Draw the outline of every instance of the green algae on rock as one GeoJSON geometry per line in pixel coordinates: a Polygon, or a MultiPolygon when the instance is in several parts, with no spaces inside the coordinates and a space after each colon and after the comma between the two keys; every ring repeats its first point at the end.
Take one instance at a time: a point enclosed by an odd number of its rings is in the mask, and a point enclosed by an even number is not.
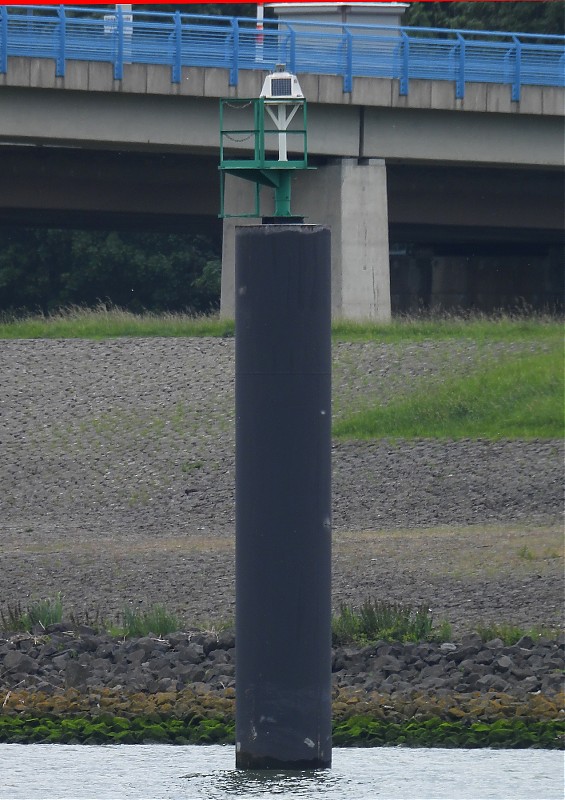
{"type": "MultiPolygon", "coordinates": [[[[335,746],[368,746],[397,745],[427,747],[487,747],[560,749],[565,744],[564,694],[547,697],[537,694],[521,699],[496,692],[468,695],[450,693],[439,696],[413,692],[410,697],[336,690],[333,702],[333,737],[335,746]]],[[[40,692],[16,691],[7,694],[0,715],[0,743],[80,743],[91,744],[160,742],[180,745],[234,743],[234,690],[227,690],[224,696],[188,690],[154,694],[130,693],[114,689],[106,689],[88,694],[73,689],[50,696],[40,692]]]]}

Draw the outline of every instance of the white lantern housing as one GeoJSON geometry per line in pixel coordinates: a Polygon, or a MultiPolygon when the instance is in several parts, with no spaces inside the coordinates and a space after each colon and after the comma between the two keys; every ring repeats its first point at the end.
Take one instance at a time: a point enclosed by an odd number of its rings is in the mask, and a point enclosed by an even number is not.
{"type": "Polygon", "coordinates": [[[277,69],[274,73],[270,73],[265,79],[260,96],[268,100],[281,100],[304,99],[297,77],[293,74],[285,70],[285,65],[277,65],[277,69]]]}

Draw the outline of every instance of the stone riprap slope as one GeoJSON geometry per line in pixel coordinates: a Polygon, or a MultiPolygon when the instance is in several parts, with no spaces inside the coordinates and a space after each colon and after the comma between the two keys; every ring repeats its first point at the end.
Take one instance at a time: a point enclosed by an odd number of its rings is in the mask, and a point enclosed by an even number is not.
{"type": "MultiPolygon", "coordinates": [[[[0,690],[29,689],[47,694],[66,689],[76,689],[83,693],[103,688],[124,689],[130,692],[178,692],[188,688],[201,693],[215,692],[223,696],[226,689],[235,689],[236,640],[233,631],[226,630],[218,634],[207,632],[177,632],[161,638],[149,636],[127,640],[116,639],[83,626],[81,631],[68,631],[61,624],[50,626],[45,633],[0,638],[0,690]]],[[[563,690],[562,674],[565,639],[563,635],[553,641],[523,637],[513,646],[505,646],[499,638],[483,643],[477,634],[470,634],[457,643],[396,643],[378,642],[365,647],[337,647],[332,652],[333,685],[336,692],[353,690],[410,696],[414,691],[435,696],[444,692],[461,694],[493,692],[505,693],[523,701],[532,693],[542,693],[544,697],[553,697],[563,690]]]]}
{"type": "MultiPolygon", "coordinates": [[[[230,339],[154,339],[85,340],[20,340],[0,342],[0,609],[62,592],[66,611],[96,611],[110,619],[126,606],[142,608],[161,602],[193,625],[234,617],[234,342],[230,339]]],[[[469,631],[478,620],[507,621],[522,625],[561,625],[562,575],[562,481],[563,445],[561,441],[505,442],[393,442],[336,442],[333,449],[334,601],[360,603],[369,595],[378,599],[430,604],[437,620],[446,617],[457,631],[469,631]]],[[[383,403],[429,379],[438,380],[524,348],[523,344],[495,343],[480,346],[464,340],[415,344],[344,343],[334,345],[334,415],[375,402],[383,403]]]]}

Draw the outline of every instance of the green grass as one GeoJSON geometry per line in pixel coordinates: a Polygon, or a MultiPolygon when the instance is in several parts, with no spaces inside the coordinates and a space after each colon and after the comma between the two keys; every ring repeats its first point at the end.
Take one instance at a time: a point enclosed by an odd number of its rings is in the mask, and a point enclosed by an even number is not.
{"type": "Polygon", "coordinates": [[[549,350],[512,357],[464,377],[453,378],[438,385],[431,383],[416,393],[400,398],[386,406],[369,408],[347,416],[334,425],[334,436],[342,438],[358,439],[399,438],[405,439],[424,438],[463,439],[468,438],[504,439],[561,438],[564,432],[564,410],[563,349],[560,341],[549,345],[549,350]]]}
{"type": "MultiPolygon", "coordinates": [[[[150,634],[161,636],[183,629],[184,623],[176,615],[157,604],[144,611],[126,608],[121,612],[119,624],[112,624],[101,617],[98,611],[92,614],[84,613],[77,615],[71,612],[66,619],[69,628],[77,628],[82,624],[91,626],[100,631],[106,631],[117,637],[141,637],[150,634]]],[[[4,632],[30,632],[38,625],[46,629],[50,624],[61,623],[63,619],[63,598],[61,592],[54,598],[34,601],[25,607],[19,602],[12,606],[8,605],[6,610],[0,609],[0,629],[4,632]]]]}
{"type": "Polygon", "coordinates": [[[3,631],[24,631],[31,632],[36,625],[44,629],[52,624],[61,623],[63,615],[63,599],[60,592],[55,598],[48,598],[35,601],[24,608],[21,603],[17,603],[14,607],[8,606],[6,612],[0,610],[0,625],[3,631]]]}
{"type": "Polygon", "coordinates": [[[151,634],[158,636],[164,636],[168,634],[182,629],[183,624],[176,615],[168,611],[162,605],[156,605],[146,611],[139,611],[125,608],[122,614],[123,627],[122,634],[128,637],[142,637],[151,634]]]}
{"type": "Polygon", "coordinates": [[[434,341],[453,339],[471,339],[477,342],[494,341],[535,341],[562,336],[562,321],[554,316],[541,314],[501,314],[489,315],[478,313],[455,315],[443,314],[430,316],[422,315],[396,317],[389,323],[358,322],[345,320],[335,320],[332,325],[332,335],[335,341],[362,342],[375,341],[384,343],[434,341]]]}
{"type": "MultiPolygon", "coordinates": [[[[216,315],[197,317],[181,313],[146,313],[135,314],[116,307],[102,304],[95,308],[73,306],[54,311],[49,314],[0,314],[0,339],[70,338],[101,339],[124,337],[166,337],[231,336],[234,332],[234,320],[222,320],[216,315]]],[[[391,343],[398,342],[466,338],[478,341],[515,341],[538,340],[561,335],[561,322],[551,315],[519,313],[513,314],[483,315],[479,314],[400,317],[388,323],[360,322],[337,320],[332,323],[332,336],[335,341],[373,341],[391,343]]]]}
{"type": "Polygon", "coordinates": [[[416,608],[400,603],[389,603],[367,599],[358,610],[342,603],[338,614],[332,619],[332,642],[335,647],[350,644],[366,644],[380,640],[403,642],[420,642],[440,638],[445,641],[451,638],[451,627],[445,622],[439,629],[435,629],[429,609],[422,607],[416,608]]]}
{"type": "Polygon", "coordinates": [[[31,627],[38,625],[45,628],[52,624],[60,623],[62,619],[63,605],[61,592],[53,599],[46,599],[37,601],[27,608],[27,616],[31,627]]]}
{"type": "Polygon", "coordinates": [[[525,636],[529,636],[534,642],[540,638],[545,638],[551,641],[555,640],[559,634],[559,631],[552,629],[540,627],[525,629],[510,623],[482,623],[477,626],[477,631],[484,643],[497,639],[502,640],[505,646],[512,646],[525,636]]]}
{"type": "Polygon", "coordinates": [[[124,337],[196,337],[209,336],[216,337],[233,336],[234,324],[232,320],[221,320],[216,316],[191,316],[187,314],[168,313],[158,314],[147,312],[140,314],[134,314],[115,307],[101,305],[94,309],[71,307],[53,312],[49,315],[35,314],[20,316],[6,315],[0,316],[0,339],[56,339],[77,338],[97,340],[124,337]]]}
{"type": "MultiPolygon", "coordinates": [[[[403,642],[441,642],[452,641],[452,628],[446,620],[435,626],[430,610],[426,606],[414,607],[408,604],[382,601],[367,598],[358,609],[344,603],[332,619],[332,645],[337,646],[351,645],[362,646],[378,641],[403,642]]],[[[70,629],[78,629],[80,625],[88,625],[99,631],[104,631],[117,638],[135,638],[150,635],[161,636],[187,629],[185,621],[158,603],[145,610],[125,608],[118,617],[118,622],[114,625],[104,619],[99,612],[76,614],[71,612],[65,620],[70,629]]],[[[63,620],[63,597],[59,592],[55,598],[34,601],[24,608],[21,603],[0,610],[0,632],[31,632],[36,625],[45,628],[63,620]]],[[[476,629],[484,642],[499,638],[509,647],[525,635],[530,636],[534,641],[542,637],[554,641],[559,634],[559,630],[542,627],[525,629],[509,623],[498,623],[491,622],[477,624],[476,629]]],[[[209,622],[204,628],[211,631],[217,631],[235,627],[232,619],[219,623],[209,622]]]]}

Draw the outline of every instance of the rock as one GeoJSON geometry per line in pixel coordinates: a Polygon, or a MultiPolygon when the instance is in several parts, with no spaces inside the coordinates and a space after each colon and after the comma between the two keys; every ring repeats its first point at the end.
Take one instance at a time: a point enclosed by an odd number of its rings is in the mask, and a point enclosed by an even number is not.
{"type": "Polygon", "coordinates": [[[18,651],[13,650],[7,653],[4,658],[3,666],[5,671],[12,673],[33,674],[37,672],[39,667],[37,663],[34,659],[27,655],[18,651]]]}
{"type": "Polygon", "coordinates": [[[78,627],[78,633],[83,639],[87,637],[96,637],[97,633],[96,629],[88,625],[80,624],[78,627]]]}
{"type": "Polygon", "coordinates": [[[544,668],[550,671],[557,670],[563,670],[564,666],[563,659],[556,654],[548,654],[544,659],[544,668]]]}
{"type": "Polygon", "coordinates": [[[65,684],[66,688],[80,688],[85,687],[89,676],[89,671],[86,666],[74,660],[69,660],[65,668],[65,684]]]}
{"type": "Polygon", "coordinates": [[[425,678],[419,682],[420,688],[426,690],[436,690],[442,686],[443,686],[443,679],[439,676],[431,676],[425,678]]]}
{"type": "MultiPolygon", "coordinates": [[[[377,672],[381,672],[385,675],[397,674],[402,670],[403,665],[399,659],[391,655],[387,655],[385,656],[379,656],[373,659],[372,664],[371,671],[377,672]]],[[[358,663],[357,659],[352,662],[354,663],[358,663]]]]}
{"type": "Polygon", "coordinates": [[[471,691],[476,691],[479,685],[478,683],[481,677],[482,677],[481,673],[477,672],[471,672],[466,676],[466,680],[469,686],[471,691]]]}
{"type": "Polygon", "coordinates": [[[484,646],[489,649],[494,650],[499,649],[504,647],[504,642],[500,638],[496,638],[487,642],[486,642],[484,646]]]}
{"type": "Polygon", "coordinates": [[[228,650],[235,647],[235,631],[230,629],[221,632],[218,637],[218,649],[228,650]]]}
{"type": "Polygon", "coordinates": [[[141,666],[141,664],[147,660],[147,655],[146,650],[142,648],[139,648],[134,650],[127,654],[126,658],[128,663],[134,668],[141,666]]]}
{"type": "Polygon", "coordinates": [[[180,647],[177,656],[178,660],[184,663],[191,664],[197,664],[204,660],[205,655],[203,646],[192,642],[190,644],[180,647]]]}
{"type": "Polygon", "coordinates": [[[145,636],[147,637],[142,637],[137,640],[137,647],[143,649],[147,655],[156,655],[160,653],[164,653],[170,651],[170,644],[166,640],[155,638],[157,637],[145,636]]]}
{"type": "Polygon", "coordinates": [[[201,643],[203,647],[205,655],[209,655],[209,653],[218,648],[218,638],[216,635],[209,633],[211,634],[205,634],[201,643]]]}
{"type": "Polygon", "coordinates": [[[534,676],[527,676],[522,682],[521,680],[521,685],[524,690],[528,692],[534,692],[540,689],[541,681],[538,677],[534,676]]]}
{"type": "Polygon", "coordinates": [[[68,654],[64,653],[54,657],[52,660],[52,665],[58,670],[64,670],[68,660],[68,654]]]}
{"type": "Polygon", "coordinates": [[[420,674],[422,678],[435,677],[439,677],[444,674],[444,670],[443,665],[438,663],[431,665],[425,667],[420,674]]]}
{"type": "Polygon", "coordinates": [[[99,645],[99,639],[95,635],[88,633],[82,635],[80,640],[81,650],[85,652],[94,652],[98,649],[99,645]]]}
{"type": "Polygon", "coordinates": [[[485,674],[487,670],[485,665],[478,665],[472,658],[468,658],[459,663],[459,669],[463,672],[471,672],[478,671],[482,674],[485,674]]]}
{"type": "Polygon", "coordinates": [[[474,647],[478,649],[482,649],[482,639],[480,635],[476,632],[472,632],[466,634],[462,636],[461,643],[462,647],[474,647]]]}
{"type": "Polygon", "coordinates": [[[512,659],[505,655],[503,655],[494,662],[496,667],[502,671],[506,671],[510,669],[515,665],[512,659]]]}
{"type": "Polygon", "coordinates": [[[542,691],[547,694],[549,693],[553,694],[563,690],[564,686],[564,681],[562,671],[558,671],[543,676],[541,681],[542,687],[542,691]]]}
{"type": "Polygon", "coordinates": [[[64,621],[58,623],[53,623],[45,627],[45,633],[49,634],[58,633],[62,633],[67,631],[72,630],[72,623],[64,621]]]}
{"type": "Polygon", "coordinates": [[[226,651],[219,649],[212,651],[209,655],[209,659],[212,663],[217,664],[224,664],[228,663],[230,659],[226,651]]]}
{"type": "Polygon", "coordinates": [[[147,664],[149,669],[155,674],[164,669],[170,670],[170,661],[162,656],[160,657],[152,658],[148,660],[147,664]]]}
{"type": "Polygon", "coordinates": [[[485,665],[489,665],[493,662],[495,655],[492,650],[483,650],[478,653],[475,658],[476,663],[485,665]]]}
{"type": "Polygon", "coordinates": [[[176,692],[178,687],[177,682],[174,678],[170,677],[165,677],[158,680],[157,685],[157,691],[162,692],[176,692]]]}
{"type": "Polygon", "coordinates": [[[448,654],[448,658],[457,662],[461,662],[470,659],[474,659],[482,648],[482,643],[479,637],[477,635],[478,642],[472,641],[460,646],[452,653],[448,654]]]}
{"type": "Polygon", "coordinates": [[[114,653],[116,649],[116,645],[110,641],[102,641],[98,646],[95,652],[98,657],[102,658],[106,658],[112,661],[114,660],[114,653]]]}
{"type": "Polygon", "coordinates": [[[510,684],[500,676],[490,673],[480,678],[477,683],[481,690],[488,691],[505,692],[510,688],[510,684]]]}
{"type": "MultiPolygon", "coordinates": [[[[0,643],[0,677],[4,674],[4,686],[8,689],[18,682],[27,687],[52,693],[58,687],[90,690],[121,686],[126,692],[161,692],[160,686],[194,687],[207,686],[210,692],[223,692],[224,688],[234,686],[236,652],[232,634],[222,635],[177,633],[164,640],[150,636],[122,641],[91,633],[72,637],[59,631],[51,635],[51,640],[17,637],[0,643]]],[[[379,691],[405,695],[418,691],[445,698],[451,692],[487,694],[491,692],[509,693],[519,699],[540,691],[542,695],[555,696],[562,688],[562,651],[557,642],[535,641],[530,648],[483,645],[476,636],[470,636],[462,643],[449,642],[442,645],[431,643],[381,643],[377,646],[335,648],[332,653],[332,680],[335,687],[354,688],[358,693],[379,691]]]]}

